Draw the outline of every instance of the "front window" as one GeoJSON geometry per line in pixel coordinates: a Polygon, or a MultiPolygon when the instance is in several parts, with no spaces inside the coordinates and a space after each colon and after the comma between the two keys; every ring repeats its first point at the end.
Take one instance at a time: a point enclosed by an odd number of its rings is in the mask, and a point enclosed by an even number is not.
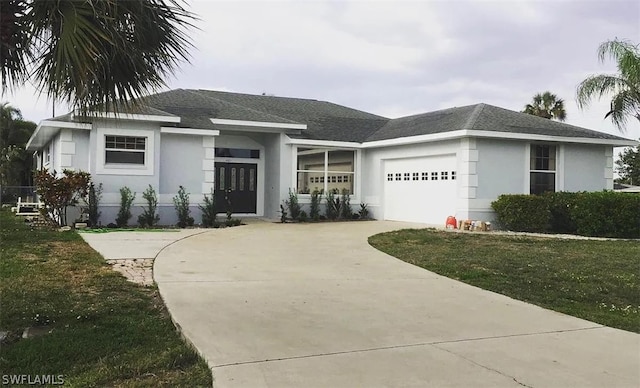
{"type": "Polygon", "coordinates": [[[556,162],[556,147],[549,145],[531,145],[530,156],[530,194],[541,194],[548,191],[555,192],[556,162]]]}
{"type": "Polygon", "coordinates": [[[343,150],[307,148],[298,148],[297,155],[297,191],[302,194],[306,194],[316,191],[322,193],[331,190],[340,194],[344,193],[352,195],[354,193],[355,157],[355,151],[349,150],[343,150]]]}
{"type": "Polygon", "coordinates": [[[145,165],[146,137],[116,136],[111,136],[107,135],[105,138],[105,164],[130,164],[145,165]]]}

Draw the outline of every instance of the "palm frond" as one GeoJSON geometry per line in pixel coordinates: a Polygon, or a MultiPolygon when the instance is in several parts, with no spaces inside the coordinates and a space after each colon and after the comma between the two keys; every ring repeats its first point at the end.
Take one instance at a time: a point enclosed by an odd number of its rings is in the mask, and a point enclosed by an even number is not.
{"type": "MultiPolygon", "coordinates": [[[[183,61],[189,62],[189,50],[192,46],[187,30],[195,27],[190,23],[197,18],[188,11],[176,0],[139,0],[135,1],[97,0],[78,1],[74,0],[24,0],[18,2],[27,4],[29,10],[20,19],[23,26],[33,45],[33,71],[27,75],[32,78],[39,89],[50,98],[67,102],[77,111],[84,114],[97,110],[130,111],[136,108],[140,98],[166,85],[166,78],[174,73],[183,61]]],[[[16,69],[15,74],[25,76],[26,67],[16,69]]],[[[15,83],[15,78],[5,77],[3,65],[3,81],[15,83]]]]}

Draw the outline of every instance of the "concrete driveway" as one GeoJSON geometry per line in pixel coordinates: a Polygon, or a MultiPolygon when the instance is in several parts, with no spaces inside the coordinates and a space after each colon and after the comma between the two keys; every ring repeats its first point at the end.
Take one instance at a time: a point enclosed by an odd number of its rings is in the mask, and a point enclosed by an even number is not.
{"type": "Polygon", "coordinates": [[[540,308],[439,276],[381,253],[366,243],[369,235],[412,225],[392,222],[370,222],[303,224],[274,224],[265,222],[213,231],[179,241],[161,251],[155,260],[154,277],[175,321],[212,367],[215,387],[424,387],[428,386],[491,387],[636,387],[640,385],[640,336],[540,308]]]}

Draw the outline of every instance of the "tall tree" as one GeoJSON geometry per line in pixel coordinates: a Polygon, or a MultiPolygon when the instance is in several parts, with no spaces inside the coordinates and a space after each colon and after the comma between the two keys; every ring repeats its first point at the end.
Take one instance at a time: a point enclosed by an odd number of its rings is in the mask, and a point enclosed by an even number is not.
{"type": "Polygon", "coordinates": [[[609,74],[591,75],[579,84],[577,88],[577,100],[579,108],[586,108],[593,99],[599,99],[606,95],[611,95],[610,111],[604,117],[610,118],[618,129],[623,133],[629,116],[640,120],[640,51],[638,46],[628,41],[615,39],[601,44],[598,50],[599,61],[604,62],[608,57],[616,61],[618,74],[609,74]]]}
{"type": "Polygon", "coordinates": [[[564,101],[548,91],[543,92],[545,93],[537,94],[533,97],[532,103],[526,105],[523,111],[525,113],[549,119],[555,119],[559,121],[566,121],[566,112],[564,106],[564,101]]]}
{"type": "Polygon", "coordinates": [[[627,148],[619,154],[619,158],[616,162],[616,170],[620,177],[617,182],[628,184],[640,185],[640,147],[636,146],[627,148]]]}
{"type": "Polygon", "coordinates": [[[0,183],[3,187],[10,186],[29,186],[32,181],[32,158],[30,153],[25,150],[25,146],[31,134],[36,127],[35,123],[23,120],[19,109],[12,106],[8,103],[0,103],[0,183]]]}
{"type": "Polygon", "coordinates": [[[136,99],[165,86],[165,77],[174,73],[181,60],[188,60],[188,52],[191,42],[186,30],[191,27],[195,16],[184,8],[179,0],[143,0],[129,1],[107,0],[1,0],[0,5],[0,60],[2,64],[1,79],[3,88],[20,86],[26,81],[31,81],[48,97],[57,101],[65,101],[83,113],[100,108],[117,111],[130,109],[136,105],[136,99]]]}

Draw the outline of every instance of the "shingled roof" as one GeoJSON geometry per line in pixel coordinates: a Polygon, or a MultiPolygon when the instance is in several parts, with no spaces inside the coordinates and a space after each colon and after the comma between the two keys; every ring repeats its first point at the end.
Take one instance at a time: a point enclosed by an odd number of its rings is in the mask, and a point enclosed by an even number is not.
{"type": "MultiPolygon", "coordinates": [[[[146,97],[143,101],[146,106],[138,113],[165,116],[176,116],[182,118],[178,126],[208,129],[220,129],[209,120],[212,118],[275,123],[306,124],[307,128],[297,134],[289,133],[289,137],[317,140],[359,142],[359,143],[463,130],[485,131],[594,139],[624,141],[628,139],[482,103],[473,105],[452,108],[392,119],[320,100],[190,89],[176,89],[146,97]]],[[[61,120],[70,119],[65,116],[61,120]]]]}
{"type": "Polygon", "coordinates": [[[486,104],[481,103],[473,105],[452,108],[390,120],[386,125],[365,140],[372,141],[438,133],[459,130],[492,131],[566,137],[589,138],[611,140],[629,140],[624,138],[544,118],[510,110],[486,104]]]}

